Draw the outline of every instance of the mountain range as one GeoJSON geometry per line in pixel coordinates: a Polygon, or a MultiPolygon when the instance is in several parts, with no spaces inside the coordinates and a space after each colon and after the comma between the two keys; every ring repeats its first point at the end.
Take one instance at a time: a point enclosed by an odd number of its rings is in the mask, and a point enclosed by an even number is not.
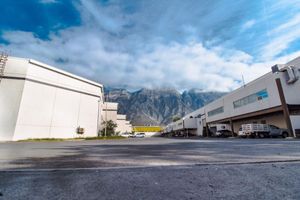
{"type": "Polygon", "coordinates": [[[165,88],[163,89],[148,89],[144,88],[137,91],[131,92],[125,89],[110,89],[105,90],[106,97],[107,101],[120,103],[119,104],[118,114],[127,114],[127,119],[130,120],[133,125],[165,125],[171,122],[174,117],[181,117],[221,97],[227,93],[217,92],[205,92],[201,90],[197,89],[192,89],[185,91],[181,93],[174,89],[165,88]]]}

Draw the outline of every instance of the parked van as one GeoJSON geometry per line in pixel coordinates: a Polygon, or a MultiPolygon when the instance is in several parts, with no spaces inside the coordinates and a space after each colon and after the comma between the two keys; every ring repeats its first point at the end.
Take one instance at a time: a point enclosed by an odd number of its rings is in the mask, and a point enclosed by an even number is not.
{"type": "Polygon", "coordinates": [[[228,137],[232,136],[231,126],[228,124],[211,124],[213,125],[209,125],[209,130],[212,135],[212,136],[221,137],[228,137]]]}

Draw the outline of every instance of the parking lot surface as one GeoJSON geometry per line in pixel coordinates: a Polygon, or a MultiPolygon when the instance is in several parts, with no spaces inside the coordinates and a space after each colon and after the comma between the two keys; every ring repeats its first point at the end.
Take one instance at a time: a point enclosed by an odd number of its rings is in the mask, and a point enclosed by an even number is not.
{"type": "Polygon", "coordinates": [[[18,142],[0,143],[0,200],[5,199],[237,199],[300,199],[300,144],[300,140],[288,139],[183,139],[153,138],[145,138],[143,139],[134,139],[94,141],[42,142],[18,142]]]}

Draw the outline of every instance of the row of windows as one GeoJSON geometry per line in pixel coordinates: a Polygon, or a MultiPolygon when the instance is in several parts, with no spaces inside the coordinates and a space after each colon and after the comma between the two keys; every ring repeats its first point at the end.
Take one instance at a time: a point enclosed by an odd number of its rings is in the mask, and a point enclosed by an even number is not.
{"type": "MultiPolygon", "coordinates": [[[[238,108],[257,101],[268,98],[268,93],[266,89],[265,89],[250,95],[238,100],[233,102],[233,104],[234,108],[238,108]]],[[[208,112],[208,116],[213,116],[224,112],[224,108],[223,106],[208,112]]]]}
{"type": "Polygon", "coordinates": [[[238,100],[233,102],[233,104],[234,108],[238,108],[244,106],[248,104],[253,103],[260,100],[268,98],[268,93],[266,89],[262,90],[256,93],[250,95],[238,100]]]}
{"type": "Polygon", "coordinates": [[[208,116],[211,116],[225,112],[224,111],[224,107],[222,107],[224,106],[220,107],[211,111],[208,112],[208,116]]]}

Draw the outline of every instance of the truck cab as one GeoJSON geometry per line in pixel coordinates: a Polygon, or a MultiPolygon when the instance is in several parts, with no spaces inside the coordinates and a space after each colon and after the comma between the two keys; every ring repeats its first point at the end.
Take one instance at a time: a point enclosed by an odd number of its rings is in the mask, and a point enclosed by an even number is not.
{"type": "Polygon", "coordinates": [[[269,136],[274,137],[280,136],[284,138],[288,137],[289,133],[288,135],[288,131],[287,129],[283,129],[273,125],[269,125],[269,131],[270,129],[269,134],[269,136]]]}

